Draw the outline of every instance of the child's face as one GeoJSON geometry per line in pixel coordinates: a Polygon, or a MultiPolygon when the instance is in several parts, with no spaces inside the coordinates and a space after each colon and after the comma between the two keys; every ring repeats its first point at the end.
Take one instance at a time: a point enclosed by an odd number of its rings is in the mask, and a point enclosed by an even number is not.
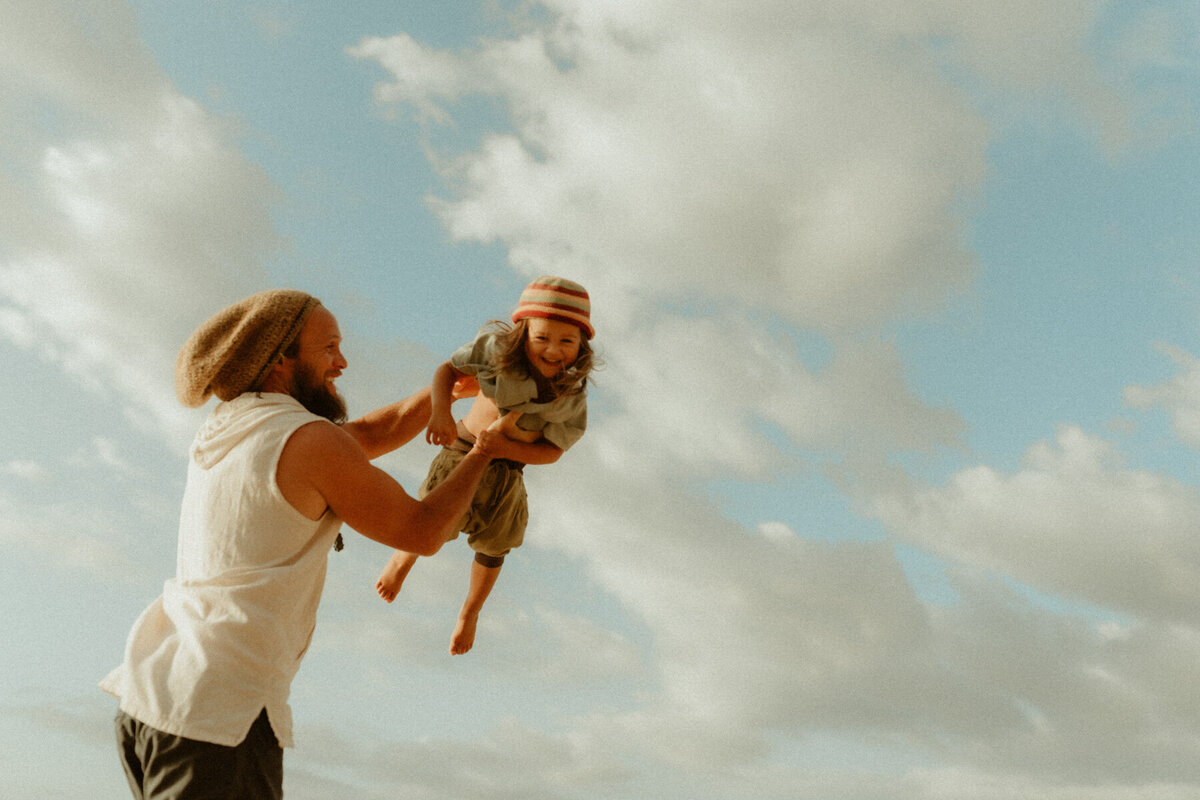
{"type": "Polygon", "coordinates": [[[580,328],[570,323],[541,318],[529,319],[525,344],[526,355],[533,368],[545,378],[552,378],[578,358],[582,334],[580,328]]]}

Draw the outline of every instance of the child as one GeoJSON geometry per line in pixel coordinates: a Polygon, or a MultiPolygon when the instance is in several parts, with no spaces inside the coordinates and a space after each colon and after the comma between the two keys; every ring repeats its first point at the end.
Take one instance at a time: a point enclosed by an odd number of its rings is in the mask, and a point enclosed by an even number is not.
{"type": "MultiPolygon", "coordinates": [[[[435,371],[432,386],[432,409],[425,439],[442,447],[418,493],[422,498],[446,478],[483,432],[498,439],[492,460],[472,501],[472,507],[449,538],[462,531],[476,554],[472,566],[469,589],[450,644],[451,655],[466,653],[473,645],[478,615],[498,576],[506,553],[522,544],[528,513],[522,470],[526,464],[551,464],[583,435],[586,425],[586,383],[593,364],[589,296],[581,285],[559,277],[542,276],[524,288],[510,325],[497,321],[483,328],[472,343],[463,346],[435,371]],[[465,418],[456,423],[450,411],[453,384],[466,376],[475,376],[481,388],[465,418]]],[[[376,591],[390,604],[419,556],[397,549],[377,580],[376,591]]]]}

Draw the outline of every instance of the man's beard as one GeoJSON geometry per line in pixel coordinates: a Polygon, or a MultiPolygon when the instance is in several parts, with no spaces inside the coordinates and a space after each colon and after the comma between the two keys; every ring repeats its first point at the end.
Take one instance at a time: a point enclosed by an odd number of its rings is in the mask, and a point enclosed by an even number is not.
{"type": "Polygon", "coordinates": [[[314,370],[304,363],[298,363],[294,371],[290,394],[310,412],[340,425],[347,420],[347,411],[345,401],[323,381],[319,379],[314,370]]]}

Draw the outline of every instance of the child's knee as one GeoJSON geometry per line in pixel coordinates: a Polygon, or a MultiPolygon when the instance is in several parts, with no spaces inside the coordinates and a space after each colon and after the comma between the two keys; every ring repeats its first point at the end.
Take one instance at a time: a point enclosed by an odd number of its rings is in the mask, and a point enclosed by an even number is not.
{"type": "Polygon", "coordinates": [[[506,556],[494,556],[476,552],[474,561],[487,568],[499,568],[504,562],[506,556]]]}

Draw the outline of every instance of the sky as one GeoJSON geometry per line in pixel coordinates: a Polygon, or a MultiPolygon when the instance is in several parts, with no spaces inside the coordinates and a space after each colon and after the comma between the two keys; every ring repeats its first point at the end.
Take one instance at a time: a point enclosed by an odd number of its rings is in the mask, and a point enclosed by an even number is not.
{"type": "MultiPolygon", "coordinates": [[[[285,756],[287,798],[595,800],[1176,800],[1200,795],[1200,169],[1200,7],[1190,0],[894,0],[601,0],[308,2],[0,0],[0,355],[12,379],[0,402],[0,597],[0,796],[56,799],[128,797],[111,738],[116,702],[95,684],[120,661],[128,628],[173,573],[178,509],[189,440],[212,406],[185,410],[173,396],[174,355],[193,328],[225,305],[267,287],[305,289],[338,315],[349,366],[339,385],[355,416],[415,392],[487,320],[505,317],[533,276],[562,274],[589,288],[602,366],[590,391],[589,433],[555,465],[527,470],[532,515],[525,545],[508,559],[469,655],[446,652],[472,557],[461,540],[419,563],[392,606],[373,591],[388,550],[347,530],[347,549],[332,556],[315,639],[292,689],[296,744],[285,756]]],[[[434,448],[418,440],[378,462],[411,491],[423,477],[434,448]]]]}

